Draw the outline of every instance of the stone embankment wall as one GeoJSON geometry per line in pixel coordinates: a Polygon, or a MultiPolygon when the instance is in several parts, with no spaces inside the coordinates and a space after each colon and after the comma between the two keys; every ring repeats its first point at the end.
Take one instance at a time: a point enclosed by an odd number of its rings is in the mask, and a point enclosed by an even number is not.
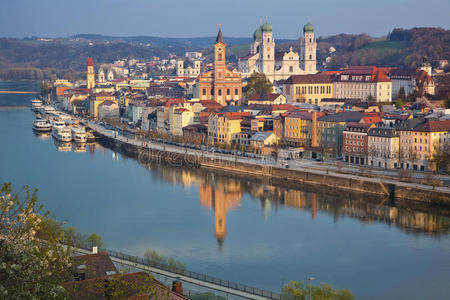
{"type": "Polygon", "coordinates": [[[432,189],[427,190],[417,187],[407,187],[400,184],[390,184],[385,182],[381,179],[377,181],[370,180],[363,177],[351,176],[341,176],[338,174],[322,174],[305,170],[296,170],[228,160],[214,159],[200,155],[192,155],[181,153],[146,149],[146,148],[125,143],[108,137],[102,136],[102,141],[111,148],[132,157],[136,158],[142,163],[155,163],[164,162],[169,163],[173,166],[185,166],[206,168],[219,171],[232,173],[241,176],[245,174],[293,184],[303,184],[321,186],[326,186],[328,191],[341,191],[363,193],[385,197],[388,196],[394,199],[414,200],[423,203],[447,206],[450,206],[450,194],[432,189]],[[389,194],[385,194],[387,190],[389,194]]]}

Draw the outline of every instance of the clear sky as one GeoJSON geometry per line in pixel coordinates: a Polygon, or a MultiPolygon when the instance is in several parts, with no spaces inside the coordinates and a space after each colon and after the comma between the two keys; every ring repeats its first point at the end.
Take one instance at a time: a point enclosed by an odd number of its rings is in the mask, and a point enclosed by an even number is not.
{"type": "Polygon", "coordinates": [[[212,36],[216,34],[219,22],[222,24],[224,35],[236,37],[250,37],[258,25],[260,18],[268,17],[273,26],[275,38],[297,38],[309,16],[318,36],[326,36],[339,33],[367,33],[374,36],[386,35],[394,27],[410,28],[415,27],[437,27],[450,28],[450,0],[335,0],[160,0],[1,0],[0,5],[0,37],[48,36],[53,37],[64,37],[79,33],[91,33],[120,36],[142,35],[172,37],[193,37],[212,36]]]}

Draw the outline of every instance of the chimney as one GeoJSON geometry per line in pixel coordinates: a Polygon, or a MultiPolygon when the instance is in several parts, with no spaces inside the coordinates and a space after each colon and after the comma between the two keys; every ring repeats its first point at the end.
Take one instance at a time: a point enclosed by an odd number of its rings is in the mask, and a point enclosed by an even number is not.
{"type": "Polygon", "coordinates": [[[182,282],[177,280],[178,281],[173,281],[172,286],[172,291],[177,293],[181,295],[183,295],[182,282]]]}
{"type": "Polygon", "coordinates": [[[313,147],[317,147],[317,112],[314,111],[312,117],[312,124],[311,141],[311,146],[313,147]]]}

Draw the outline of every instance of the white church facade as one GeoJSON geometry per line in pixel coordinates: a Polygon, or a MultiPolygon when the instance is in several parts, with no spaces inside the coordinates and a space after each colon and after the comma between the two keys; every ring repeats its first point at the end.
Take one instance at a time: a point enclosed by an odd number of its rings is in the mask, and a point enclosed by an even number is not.
{"type": "Polygon", "coordinates": [[[300,47],[301,51],[300,55],[292,50],[292,46],[288,52],[275,52],[275,42],[273,36],[272,27],[267,21],[254,32],[253,41],[250,46],[250,51],[248,55],[239,59],[238,68],[244,78],[249,76],[255,72],[260,72],[265,74],[271,82],[280,80],[284,80],[288,78],[292,75],[313,74],[317,74],[316,63],[316,55],[317,45],[314,33],[314,26],[309,22],[303,27],[303,37],[299,39],[300,47]]]}

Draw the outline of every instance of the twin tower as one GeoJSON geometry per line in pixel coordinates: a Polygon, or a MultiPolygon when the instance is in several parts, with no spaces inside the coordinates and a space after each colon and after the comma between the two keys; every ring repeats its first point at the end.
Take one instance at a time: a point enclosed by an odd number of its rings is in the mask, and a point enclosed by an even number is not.
{"type": "Polygon", "coordinates": [[[239,70],[245,78],[256,72],[262,72],[268,77],[270,81],[281,80],[287,79],[290,75],[313,74],[317,73],[316,58],[317,43],[314,34],[314,26],[309,21],[303,28],[303,37],[299,39],[300,47],[301,51],[300,55],[292,50],[292,46],[288,52],[275,52],[275,42],[273,37],[272,26],[267,20],[264,24],[257,28],[253,35],[253,41],[250,46],[250,51],[248,55],[239,59],[239,70]]]}

